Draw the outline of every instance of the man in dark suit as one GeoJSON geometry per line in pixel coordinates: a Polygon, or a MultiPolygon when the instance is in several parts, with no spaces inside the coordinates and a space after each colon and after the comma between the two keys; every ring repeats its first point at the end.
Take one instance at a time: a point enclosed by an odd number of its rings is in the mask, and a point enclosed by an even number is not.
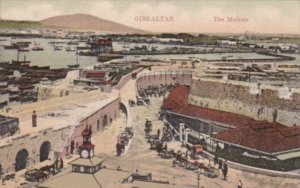
{"type": "Polygon", "coordinates": [[[224,180],[226,180],[226,178],[228,171],[227,160],[225,160],[222,167],[223,177],[224,175],[224,180]]]}

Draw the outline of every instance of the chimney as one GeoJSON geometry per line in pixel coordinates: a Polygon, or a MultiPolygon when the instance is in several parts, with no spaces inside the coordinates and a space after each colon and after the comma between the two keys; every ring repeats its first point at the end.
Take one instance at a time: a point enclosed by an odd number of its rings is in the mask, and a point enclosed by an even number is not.
{"type": "Polygon", "coordinates": [[[32,127],[37,127],[37,116],[35,112],[35,111],[34,109],[32,116],[32,127]]]}

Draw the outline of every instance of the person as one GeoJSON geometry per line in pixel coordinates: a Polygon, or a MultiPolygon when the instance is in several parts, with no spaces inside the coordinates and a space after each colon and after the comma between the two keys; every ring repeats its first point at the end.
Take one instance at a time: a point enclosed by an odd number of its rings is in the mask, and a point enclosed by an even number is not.
{"type": "Polygon", "coordinates": [[[219,159],[218,163],[218,167],[220,171],[222,168],[222,164],[223,166],[222,161],[222,159],[219,159]]]}
{"type": "Polygon", "coordinates": [[[238,188],[242,188],[243,186],[243,184],[241,180],[239,180],[238,187],[238,188]]]}
{"type": "Polygon", "coordinates": [[[167,142],[164,147],[164,150],[168,151],[167,150],[167,142]]]}
{"type": "Polygon", "coordinates": [[[2,181],[2,185],[5,185],[5,182],[6,178],[4,173],[2,173],[1,177],[2,181]]]}
{"type": "Polygon", "coordinates": [[[2,166],[0,163],[0,180],[2,177],[2,172],[3,174],[2,166]]]}
{"type": "Polygon", "coordinates": [[[188,158],[189,154],[189,149],[187,149],[185,153],[185,157],[188,158]]]}
{"type": "Polygon", "coordinates": [[[57,158],[55,161],[55,170],[59,169],[58,168],[58,164],[59,160],[57,158]]]}
{"type": "Polygon", "coordinates": [[[227,161],[225,160],[224,164],[223,162],[222,170],[224,178],[225,181],[226,179],[226,178],[228,171],[227,161]]]}
{"type": "Polygon", "coordinates": [[[160,129],[158,129],[157,132],[158,137],[160,137],[160,129]]]}
{"type": "Polygon", "coordinates": [[[219,159],[218,158],[217,153],[214,158],[214,165],[218,164],[219,159]]]}
{"type": "Polygon", "coordinates": [[[64,165],[63,159],[61,157],[60,159],[60,169],[63,169],[64,165]]]}

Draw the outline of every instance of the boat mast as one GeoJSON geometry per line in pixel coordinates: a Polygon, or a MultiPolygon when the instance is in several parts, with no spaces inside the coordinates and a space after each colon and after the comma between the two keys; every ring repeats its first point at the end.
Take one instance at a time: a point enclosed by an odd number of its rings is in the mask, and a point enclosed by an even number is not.
{"type": "Polygon", "coordinates": [[[76,63],[78,66],[78,58],[77,47],[75,47],[76,49],[76,63]]]}

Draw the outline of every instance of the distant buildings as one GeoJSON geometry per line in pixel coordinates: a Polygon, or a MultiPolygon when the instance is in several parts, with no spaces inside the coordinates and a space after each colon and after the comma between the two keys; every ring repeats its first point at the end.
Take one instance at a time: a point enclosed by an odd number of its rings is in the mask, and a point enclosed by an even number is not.
{"type": "Polygon", "coordinates": [[[110,38],[89,38],[88,43],[91,47],[91,52],[96,54],[103,53],[111,53],[113,50],[112,43],[112,39],[110,38]]]}
{"type": "Polygon", "coordinates": [[[19,130],[19,119],[17,118],[8,117],[0,115],[0,138],[2,138],[13,135],[19,130]]]}

